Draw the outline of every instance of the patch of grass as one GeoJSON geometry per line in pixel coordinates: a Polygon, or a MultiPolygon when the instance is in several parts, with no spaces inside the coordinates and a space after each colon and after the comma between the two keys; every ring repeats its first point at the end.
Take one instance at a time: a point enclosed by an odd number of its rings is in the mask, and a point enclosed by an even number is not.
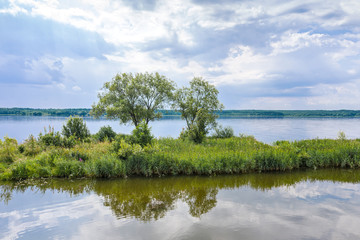
{"type": "MultiPolygon", "coordinates": [[[[18,151],[17,142],[6,139],[8,143],[2,142],[0,151],[3,157],[0,163],[0,178],[7,180],[17,180],[29,178],[46,178],[50,177],[69,178],[91,177],[102,178],[110,178],[132,176],[142,176],[197,175],[235,174],[253,172],[284,171],[305,168],[317,169],[322,168],[360,168],[360,141],[344,139],[318,139],[289,142],[290,141],[279,141],[271,145],[265,144],[256,140],[251,136],[241,136],[226,138],[207,138],[200,145],[187,140],[167,138],[153,139],[152,144],[144,146],[129,141],[125,138],[117,138],[111,143],[107,141],[103,142],[78,142],[75,146],[68,148],[58,146],[47,146],[38,151],[32,151],[31,155],[24,151],[18,151]]],[[[37,146],[39,140],[32,139],[32,144],[37,146]]]]}

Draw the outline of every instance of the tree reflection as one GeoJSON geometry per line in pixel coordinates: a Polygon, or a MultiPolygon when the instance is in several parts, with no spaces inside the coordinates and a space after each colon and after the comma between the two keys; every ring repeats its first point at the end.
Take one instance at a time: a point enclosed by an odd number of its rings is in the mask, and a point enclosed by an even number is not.
{"type": "Polygon", "coordinates": [[[4,182],[0,183],[0,201],[6,204],[10,201],[13,193],[16,192],[21,193],[27,190],[31,190],[46,194],[49,192],[65,192],[73,196],[85,193],[89,194],[94,193],[102,198],[104,206],[109,207],[117,218],[127,218],[132,217],[144,221],[148,221],[157,220],[165,216],[167,212],[176,208],[176,203],[179,201],[185,202],[188,206],[190,215],[198,218],[207,213],[217,205],[217,194],[220,189],[231,189],[246,186],[263,191],[271,189],[275,187],[289,186],[302,181],[324,181],[349,182],[356,183],[360,182],[360,170],[341,170],[329,169],[331,170],[302,171],[287,173],[268,173],[210,177],[179,177],[157,178],[139,178],[104,180],[70,180],[62,179],[40,180],[31,180],[20,182],[4,182]]]}

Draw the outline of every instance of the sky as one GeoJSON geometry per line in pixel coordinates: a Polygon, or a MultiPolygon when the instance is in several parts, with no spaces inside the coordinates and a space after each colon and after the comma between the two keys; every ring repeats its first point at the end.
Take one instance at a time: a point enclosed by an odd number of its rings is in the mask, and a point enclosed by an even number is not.
{"type": "Polygon", "coordinates": [[[178,87],[187,86],[193,77],[201,76],[219,89],[219,99],[227,109],[360,109],[360,0],[222,0],[163,0],[80,0],[76,1],[68,0],[0,0],[0,107],[63,108],[90,108],[93,103],[98,101],[97,95],[104,83],[110,81],[117,73],[158,72],[175,82],[178,87]]]}

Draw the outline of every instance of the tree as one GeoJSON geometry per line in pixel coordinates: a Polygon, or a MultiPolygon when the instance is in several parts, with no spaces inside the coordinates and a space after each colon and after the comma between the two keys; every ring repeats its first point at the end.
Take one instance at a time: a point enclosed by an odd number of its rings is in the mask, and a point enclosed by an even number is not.
{"type": "Polygon", "coordinates": [[[90,136],[90,132],[87,127],[83,120],[83,118],[76,116],[74,117],[70,116],[67,121],[65,125],[63,125],[62,133],[65,137],[69,138],[69,137],[73,136],[81,140],[82,140],[90,136]]]}
{"type": "Polygon", "coordinates": [[[182,119],[185,119],[187,125],[187,129],[184,134],[188,137],[196,142],[200,143],[209,131],[212,128],[216,126],[216,119],[218,116],[215,112],[223,109],[223,105],[219,102],[218,97],[218,91],[214,86],[210,84],[201,77],[194,77],[190,84],[189,88],[185,87],[176,91],[175,96],[175,101],[174,108],[180,111],[182,119]]]}
{"type": "Polygon", "coordinates": [[[99,101],[97,104],[93,104],[92,109],[90,114],[98,118],[105,113],[108,119],[120,119],[120,123],[126,123],[131,122],[136,126],[144,120],[146,124],[150,121],[161,118],[161,113],[155,111],[164,107],[167,102],[171,99],[175,84],[164,76],[157,73],[137,73],[134,75],[131,73],[125,73],[121,74],[117,74],[110,82],[106,82],[102,88],[103,92],[98,94],[99,101]]]}

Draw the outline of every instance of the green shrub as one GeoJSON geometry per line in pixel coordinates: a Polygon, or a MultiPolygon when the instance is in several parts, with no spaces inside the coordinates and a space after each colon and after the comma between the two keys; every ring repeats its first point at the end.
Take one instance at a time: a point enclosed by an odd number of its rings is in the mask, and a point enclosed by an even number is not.
{"type": "Polygon", "coordinates": [[[45,127],[44,132],[44,134],[40,133],[39,136],[39,142],[44,145],[47,146],[56,146],[58,147],[63,146],[63,140],[59,132],[55,132],[53,127],[50,127],[49,125],[49,130],[47,131],[45,127]]]}
{"type": "Polygon", "coordinates": [[[109,156],[104,156],[104,157],[94,160],[93,165],[93,174],[97,177],[102,178],[123,177],[125,176],[125,170],[124,166],[121,161],[116,158],[117,157],[109,156]]]}
{"type": "Polygon", "coordinates": [[[143,152],[143,148],[138,144],[130,144],[125,141],[126,140],[121,139],[119,144],[119,148],[117,152],[118,157],[122,159],[128,159],[130,156],[142,153],[143,152]]]}
{"type": "Polygon", "coordinates": [[[17,140],[9,137],[5,136],[3,141],[2,142],[0,138],[0,161],[2,161],[12,163],[15,159],[18,152],[18,149],[17,140]]]}
{"type": "Polygon", "coordinates": [[[55,163],[55,168],[53,172],[53,175],[57,177],[71,178],[84,177],[85,175],[85,166],[83,162],[75,160],[60,160],[55,163]]]}
{"type": "Polygon", "coordinates": [[[41,152],[41,149],[36,139],[33,135],[30,135],[25,141],[25,142],[21,145],[25,147],[24,148],[23,154],[27,156],[34,156],[41,152]]]}
{"type": "Polygon", "coordinates": [[[214,132],[213,137],[218,138],[230,138],[234,136],[234,131],[230,126],[224,127],[222,127],[221,125],[215,128],[215,134],[214,132]]]}
{"type": "Polygon", "coordinates": [[[137,125],[135,129],[133,130],[131,135],[130,138],[131,143],[140,145],[143,147],[151,143],[154,137],[152,136],[151,132],[151,128],[144,122],[146,121],[142,121],[141,123],[137,125]]]}
{"type": "Polygon", "coordinates": [[[111,142],[115,139],[116,135],[116,134],[111,127],[112,126],[105,126],[101,127],[96,136],[95,136],[98,141],[103,142],[106,140],[110,141],[111,142]]]}
{"type": "Polygon", "coordinates": [[[62,133],[65,137],[69,138],[72,136],[73,136],[77,139],[81,140],[85,140],[86,138],[90,137],[90,132],[87,127],[86,124],[81,117],[75,117],[70,117],[67,121],[65,125],[63,125],[62,133]]]}
{"type": "Polygon", "coordinates": [[[75,136],[71,136],[69,137],[64,137],[62,141],[63,141],[63,146],[67,148],[73,148],[76,144],[77,143],[76,138],[75,136]]]}
{"type": "Polygon", "coordinates": [[[180,139],[194,141],[192,142],[198,143],[202,143],[206,137],[206,132],[202,131],[199,127],[198,125],[191,125],[189,129],[183,130],[182,131],[180,134],[180,139]]]}

